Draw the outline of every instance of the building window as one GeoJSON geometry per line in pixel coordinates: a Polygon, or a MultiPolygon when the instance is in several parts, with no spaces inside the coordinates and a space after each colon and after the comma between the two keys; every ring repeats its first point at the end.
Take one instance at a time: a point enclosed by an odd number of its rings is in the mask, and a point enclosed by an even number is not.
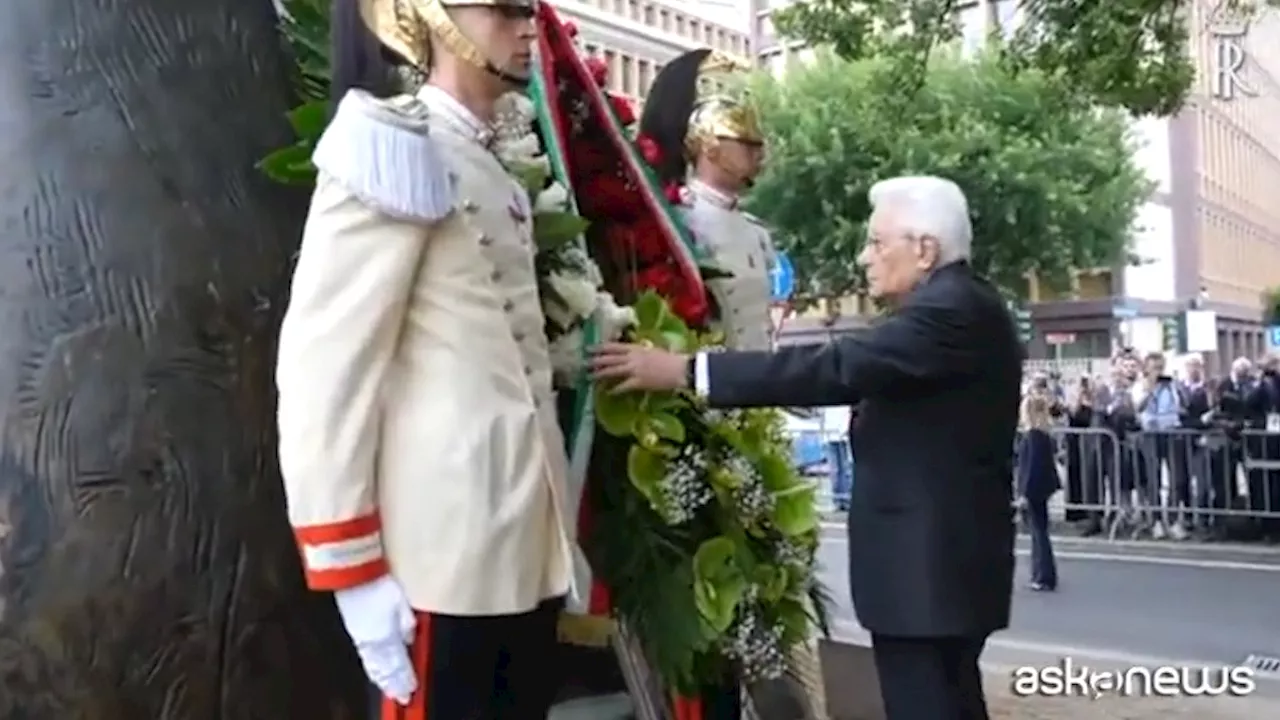
{"type": "Polygon", "coordinates": [[[680,14],[676,14],[675,19],[676,34],[683,36],[686,34],[686,19],[684,15],[680,14]]]}
{"type": "Polygon", "coordinates": [[[620,83],[621,89],[624,94],[632,95],[636,94],[636,88],[633,79],[633,70],[634,62],[631,56],[623,54],[620,59],[620,83]]]}
{"type": "Polygon", "coordinates": [[[725,30],[721,29],[717,30],[715,47],[719,49],[724,49],[727,47],[726,34],[725,30]]]}
{"type": "Polygon", "coordinates": [[[664,31],[669,31],[671,22],[671,14],[668,10],[664,9],[659,11],[659,28],[664,31]]]}
{"type": "Polygon", "coordinates": [[[700,22],[695,19],[689,19],[689,36],[695,40],[700,41],[702,37],[702,27],[700,22]]]}
{"type": "Polygon", "coordinates": [[[638,0],[627,0],[627,17],[634,20],[639,20],[639,4],[638,0]]]}
{"type": "Polygon", "coordinates": [[[645,3],[643,6],[643,24],[653,27],[655,20],[655,9],[652,3],[645,3]]]}
{"type": "Polygon", "coordinates": [[[618,56],[613,50],[605,49],[604,54],[605,63],[608,69],[608,76],[609,84],[616,87],[618,80],[618,56]]]}
{"type": "Polygon", "coordinates": [[[652,70],[653,64],[650,60],[638,59],[637,62],[638,76],[637,80],[638,90],[638,94],[642,97],[647,95],[652,79],[652,70]]]}

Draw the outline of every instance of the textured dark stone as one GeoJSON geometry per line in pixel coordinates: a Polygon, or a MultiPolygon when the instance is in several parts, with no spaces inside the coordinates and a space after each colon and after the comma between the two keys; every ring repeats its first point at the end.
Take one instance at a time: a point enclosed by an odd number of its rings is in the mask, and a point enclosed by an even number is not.
{"type": "Polygon", "coordinates": [[[0,433],[0,718],[7,720],[332,720],[363,717],[364,684],[329,597],[306,592],[287,525],[275,456],[272,354],[306,197],[268,182],[253,166],[258,157],[287,141],[288,75],[270,0],[12,0],[0,24],[0,433]]]}

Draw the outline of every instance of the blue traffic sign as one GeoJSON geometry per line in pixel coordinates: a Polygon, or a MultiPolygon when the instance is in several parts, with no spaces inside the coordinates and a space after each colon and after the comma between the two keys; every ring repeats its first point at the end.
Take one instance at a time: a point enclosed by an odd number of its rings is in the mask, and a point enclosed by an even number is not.
{"type": "Polygon", "coordinates": [[[774,302],[784,302],[790,299],[795,289],[795,278],[794,267],[786,254],[780,251],[776,253],[775,260],[770,272],[771,288],[771,295],[774,302]]]}
{"type": "Polygon", "coordinates": [[[1268,342],[1271,348],[1280,349],[1280,325],[1268,326],[1267,331],[1268,342]]]}

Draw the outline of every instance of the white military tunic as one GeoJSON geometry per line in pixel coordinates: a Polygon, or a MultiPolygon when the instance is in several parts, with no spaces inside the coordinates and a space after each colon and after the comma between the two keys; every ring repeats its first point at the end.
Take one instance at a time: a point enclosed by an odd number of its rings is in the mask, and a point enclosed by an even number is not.
{"type": "Polygon", "coordinates": [[[391,572],[417,610],[458,615],[512,614],[530,610],[545,599],[566,594],[572,585],[572,526],[563,509],[566,461],[551,394],[551,375],[533,267],[532,214],[524,191],[486,147],[491,135],[465,108],[438,89],[427,87],[417,96],[382,102],[354,92],[344,100],[315,152],[318,180],[281,336],[278,368],[280,455],[290,513],[312,588],[339,590],[391,572]],[[448,191],[438,213],[422,213],[439,191],[448,191]]]}
{"type": "Polygon", "coordinates": [[[719,323],[728,346],[735,349],[767,349],[772,347],[772,325],[769,312],[771,301],[771,286],[769,273],[775,258],[773,245],[768,232],[759,221],[738,209],[736,198],[719,191],[696,179],[691,179],[686,186],[682,208],[686,222],[693,234],[695,242],[715,265],[730,273],[732,277],[711,279],[707,284],[720,309],[719,323]]]}

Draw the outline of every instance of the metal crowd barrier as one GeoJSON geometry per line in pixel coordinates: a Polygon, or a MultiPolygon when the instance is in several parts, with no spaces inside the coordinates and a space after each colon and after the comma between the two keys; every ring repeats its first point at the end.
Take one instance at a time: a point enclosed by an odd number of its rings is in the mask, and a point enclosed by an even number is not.
{"type": "Polygon", "coordinates": [[[1064,516],[1067,521],[1079,522],[1093,532],[1105,531],[1109,537],[1150,535],[1180,539],[1194,534],[1220,535],[1232,524],[1259,523],[1277,527],[1280,520],[1280,434],[1254,430],[1231,432],[1216,429],[1113,432],[1103,428],[1055,428],[1051,431],[1058,442],[1064,516]]]}
{"type": "MultiPolygon", "coordinates": [[[[1250,429],[1230,432],[1219,429],[1115,432],[1106,428],[1053,427],[1050,431],[1058,447],[1057,464],[1062,490],[1052,503],[1068,521],[1080,525],[1087,534],[1104,534],[1111,538],[1147,535],[1158,537],[1210,536],[1223,534],[1229,526],[1263,525],[1273,534],[1280,532],[1280,434],[1250,429]]],[[[845,432],[801,431],[793,434],[796,468],[818,482],[821,510],[836,512],[847,510],[856,464],[845,432]]]]}

